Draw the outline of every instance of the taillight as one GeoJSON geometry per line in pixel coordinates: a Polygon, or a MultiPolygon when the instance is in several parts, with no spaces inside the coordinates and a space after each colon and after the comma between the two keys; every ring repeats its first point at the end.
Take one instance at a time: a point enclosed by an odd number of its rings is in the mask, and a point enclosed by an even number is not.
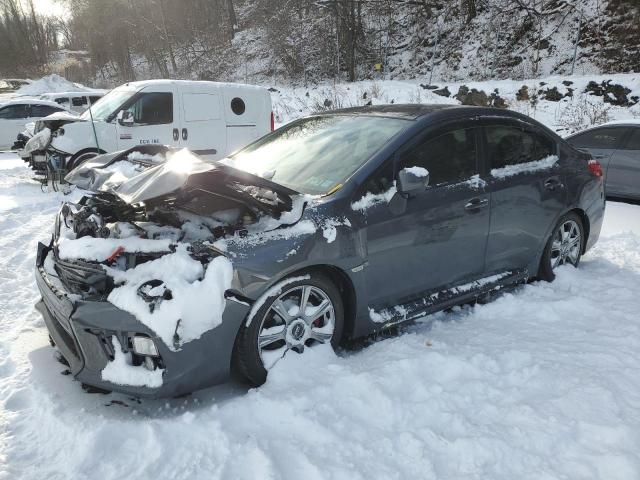
{"type": "Polygon", "coordinates": [[[275,129],[275,119],[273,111],[271,113],[270,119],[270,123],[271,131],[274,131],[275,129]]]}
{"type": "Polygon", "coordinates": [[[602,168],[600,164],[597,160],[591,158],[588,162],[588,168],[591,173],[595,176],[599,178],[602,178],[603,174],[602,168]]]}

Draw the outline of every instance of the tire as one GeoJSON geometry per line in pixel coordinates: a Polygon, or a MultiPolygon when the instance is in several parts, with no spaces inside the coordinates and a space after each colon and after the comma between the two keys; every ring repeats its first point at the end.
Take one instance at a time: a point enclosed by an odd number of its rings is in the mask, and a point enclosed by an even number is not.
{"type": "Polygon", "coordinates": [[[280,282],[281,288],[274,287],[268,291],[275,292],[263,300],[262,305],[253,316],[248,326],[243,321],[236,339],[233,355],[233,372],[251,386],[256,387],[261,385],[266,381],[268,370],[274,366],[278,359],[285,355],[300,353],[315,344],[329,341],[335,350],[341,341],[344,324],[344,309],[341,295],[334,283],[322,274],[310,274],[308,278],[298,280],[288,283],[286,279],[280,282]],[[317,311],[307,316],[299,315],[295,308],[299,310],[302,297],[306,290],[308,300],[305,312],[311,307],[321,307],[326,299],[331,308],[318,317],[314,317],[317,311]],[[258,338],[262,337],[263,347],[259,348],[258,338]],[[266,329],[275,330],[273,333],[265,335],[266,329]],[[276,309],[284,313],[279,315],[276,309]],[[333,328],[329,335],[331,324],[333,328]]]}
{"type": "Polygon", "coordinates": [[[584,235],[584,227],[579,216],[573,212],[569,212],[559,219],[552,232],[547,242],[542,256],[538,274],[539,279],[551,282],[555,279],[555,268],[561,265],[568,264],[578,267],[582,254],[585,240],[584,235]]]}
{"type": "Polygon", "coordinates": [[[89,151],[82,153],[75,157],[71,159],[67,167],[67,171],[70,171],[82,164],[90,159],[100,155],[100,153],[95,151],[89,151]]]}

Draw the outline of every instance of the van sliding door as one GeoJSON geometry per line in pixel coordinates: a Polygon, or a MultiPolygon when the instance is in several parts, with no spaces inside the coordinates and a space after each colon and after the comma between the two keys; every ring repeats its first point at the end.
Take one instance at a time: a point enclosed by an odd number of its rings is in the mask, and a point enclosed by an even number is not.
{"type": "Polygon", "coordinates": [[[182,89],[182,125],[180,131],[180,146],[188,148],[198,154],[209,160],[216,160],[224,157],[227,152],[227,145],[224,119],[222,114],[219,94],[211,91],[210,87],[195,85],[182,89]]]}

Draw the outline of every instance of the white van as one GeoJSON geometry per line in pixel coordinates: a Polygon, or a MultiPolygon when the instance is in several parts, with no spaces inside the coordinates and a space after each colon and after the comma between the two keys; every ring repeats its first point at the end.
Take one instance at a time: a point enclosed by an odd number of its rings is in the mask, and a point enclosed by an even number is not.
{"type": "Polygon", "coordinates": [[[39,95],[38,98],[55,102],[70,111],[79,114],[85,111],[89,106],[94,104],[107,93],[107,91],[97,90],[91,91],[64,92],[54,93],[47,93],[39,95]]]}
{"type": "Polygon", "coordinates": [[[156,144],[188,148],[209,160],[217,160],[273,130],[273,117],[269,91],[265,88],[247,85],[201,81],[165,80],[151,80],[125,84],[111,91],[80,116],[74,119],[63,116],[54,116],[37,122],[36,134],[26,145],[25,152],[31,155],[32,162],[45,162],[48,156],[55,156],[55,164],[67,170],[98,154],[127,149],[137,145],[156,144]]]}

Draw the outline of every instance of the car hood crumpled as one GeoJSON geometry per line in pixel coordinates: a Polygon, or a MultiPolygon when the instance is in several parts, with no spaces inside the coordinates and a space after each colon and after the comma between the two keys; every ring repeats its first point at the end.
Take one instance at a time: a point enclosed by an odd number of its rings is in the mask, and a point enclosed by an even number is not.
{"type": "Polygon", "coordinates": [[[291,209],[292,197],[298,193],[288,188],[252,174],[224,165],[206,162],[196,155],[186,149],[177,150],[169,147],[158,146],[141,149],[135,148],[123,152],[101,155],[86,162],[70,172],[65,178],[66,181],[86,190],[97,192],[107,192],[115,195],[128,204],[146,202],[169,196],[176,196],[191,190],[199,189],[268,213],[277,213],[291,209]]]}

